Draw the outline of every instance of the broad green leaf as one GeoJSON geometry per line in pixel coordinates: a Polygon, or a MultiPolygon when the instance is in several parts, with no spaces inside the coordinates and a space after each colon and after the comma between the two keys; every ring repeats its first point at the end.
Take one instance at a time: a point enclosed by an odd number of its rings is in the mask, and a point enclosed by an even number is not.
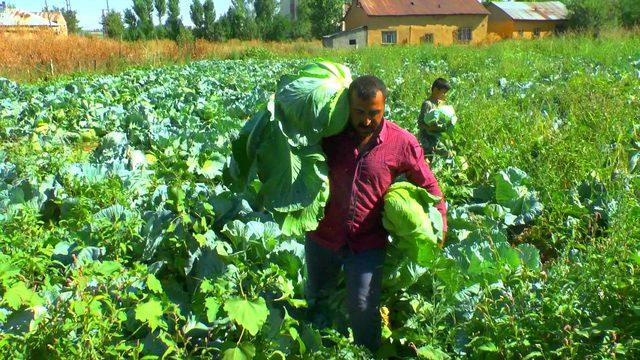
{"type": "Polygon", "coordinates": [[[212,159],[205,161],[202,166],[198,171],[198,173],[209,179],[212,179],[216,177],[221,175],[225,164],[226,158],[220,154],[214,154],[212,159]]]}
{"type": "Polygon", "coordinates": [[[93,269],[97,272],[105,276],[108,276],[122,269],[122,264],[116,261],[100,261],[102,262],[98,262],[94,263],[94,265],[93,269]]]}
{"type": "Polygon", "coordinates": [[[18,310],[22,305],[29,307],[37,305],[41,303],[41,299],[37,294],[27,287],[24,282],[18,282],[7,288],[2,298],[7,304],[11,309],[18,310]]]}
{"type": "Polygon", "coordinates": [[[231,175],[239,190],[244,189],[248,184],[252,175],[251,171],[255,163],[258,149],[262,141],[262,135],[267,124],[272,117],[271,112],[267,109],[263,109],[257,113],[248,121],[244,125],[240,131],[238,138],[232,142],[232,149],[233,159],[231,169],[231,175]]]}
{"type": "Polygon", "coordinates": [[[520,257],[524,266],[525,266],[530,270],[535,271],[539,271],[541,268],[541,262],[539,250],[534,246],[530,244],[520,244],[517,249],[520,251],[520,257]]]}
{"type": "Polygon", "coordinates": [[[322,189],[318,194],[317,197],[311,205],[301,210],[286,213],[274,212],[274,217],[281,225],[282,233],[287,236],[303,236],[306,232],[315,230],[324,215],[324,209],[329,196],[329,187],[328,182],[325,182],[322,189]]]}
{"type": "Polygon", "coordinates": [[[2,262],[0,262],[0,284],[5,281],[20,273],[20,269],[11,263],[9,258],[4,259],[3,257],[2,262]]]}
{"type": "Polygon", "coordinates": [[[217,314],[220,307],[220,303],[219,302],[216,298],[212,297],[208,297],[205,301],[206,313],[208,321],[211,322],[215,321],[217,318],[217,314]]]}
{"type": "Polygon", "coordinates": [[[501,261],[506,264],[512,269],[516,269],[520,264],[520,259],[519,252],[507,243],[497,243],[495,245],[501,261]]]}
{"type": "Polygon", "coordinates": [[[254,357],[256,352],[255,347],[251,344],[247,343],[243,343],[236,347],[224,351],[223,356],[223,360],[250,360],[254,357]]]}
{"type": "Polygon", "coordinates": [[[492,342],[488,342],[483,344],[477,348],[480,351],[486,352],[490,352],[494,353],[499,351],[498,347],[492,342]]]}
{"type": "Polygon", "coordinates": [[[158,300],[152,299],[147,302],[137,305],[135,309],[135,319],[136,319],[144,323],[148,324],[153,332],[157,327],[165,323],[162,319],[163,311],[162,304],[158,300]]]}
{"type": "Polygon", "coordinates": [[[292,148],[284,135],[275,122],[271,122],[265,132],[264,139],[258,151],[257,171],[259,178],[263,184],[259,192],[264,197],[265,207],[270,210],[275,210],[281,212],[291,212],[301,210],[311,205],[315,200],[327,181],[328,168],[320,145],[306,147],[301,149],[292,148]]]}
{"type": "Polygon", "coordinates": [[[417,354],[419,359],[434,360],[443,360],[450,359],[450,356],[438,348],[428,345],[429,346],[424,346],[417,349],[417,354]]]}
{"type": "Polygon", "coordinates": [[[264,324],[269,313],[264,298],[260,297],[255,301],[251,301],[236,297],[226,301],[224,305],[224,309],[227,313],[230,319],[234,321],[246,329],[250,334],[255,336],[264,324]]]}
{"type": "Polygon", "coordinates": [[[149,274],[147,277],[146,282],[148,289],[153,292],[157,294],[162,294],[163,292],[162,286],[160,282],[153,274],[149,274]]]}

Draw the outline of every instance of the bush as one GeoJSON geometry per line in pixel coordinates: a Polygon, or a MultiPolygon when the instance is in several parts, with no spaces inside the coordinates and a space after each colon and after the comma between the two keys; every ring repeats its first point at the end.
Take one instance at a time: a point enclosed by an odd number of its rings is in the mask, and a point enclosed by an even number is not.
{"type": "Polygon", "coordinates": [[[566,0],[569,13],[569,27],[580,30],[590,30],[598,32],[604,28],[622,25],[626,27],[633,27],[640,24],[640,1],[636,0],[566,0]]]}
{"type": "Polygon", "coordinates": [[[569,12],[569,17],[568,21],[571,28],[582,30],[591,30],[598,31],[604,28],[618,25],[619,13],[618,0],[571,0],[567,5],[569,12]]]}
{"type": "Polygon", "coordinates": [[[636,0],[620,0],[621,22],[624,26],[629,27],[640,26],[640,1],[636,0]]]}

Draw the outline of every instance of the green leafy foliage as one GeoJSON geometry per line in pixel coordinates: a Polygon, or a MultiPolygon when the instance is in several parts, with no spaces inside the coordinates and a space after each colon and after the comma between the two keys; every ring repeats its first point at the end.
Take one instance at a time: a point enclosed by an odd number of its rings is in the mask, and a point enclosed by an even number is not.
{"type": "Polygon", "coordinates": [[[224,309],[228,314],[229,318],[234,321],[247,330],[251,334],[255,336],[265,323],[269,312],[264,299],[259,297],[257,301],[251,301],[240,298],[233,298],[225,301],[224,309]]]}
{"type": "MultiPolygon", "coordinates": [[[[263,60],[209,61],[155,69],[130,70],[118,75],[82,77],[29,85],[0,80],[0,358],[206,358],[365,359],[376,357],[333,329],[318,329],[306,320],[304,244],[300,234],[315,225],[329,196],[325,181],[315,196],[287,193],[287,189],[312,189],[301,169],[313,169],[319,179],[327,176],[317,160],[305,168],[305,161],[278,163],[268,157],[272,147],[259,148],[268,125],[278,124],[275,97],[281,75],[297,74],[310,60],[274,60],[265,52],[263,60]],[[286,213],[265,207],[264,174],[293,174],[299,183],[273,182],[289,199],[312,204],[286,213]],[[274,167],[266,169],[256,160],[259,152],[274,167]]],[[[384,338],[378,358],[638,358],[638,300],[640,183],[633,161],[637,138],[632,119],[639,119],[637,37],[605,41],[577,37],[497,44],[479,48],[380,48],[330,55],[358,74],[378,74],[389,87],[387,117],[415,132],[417,110],[432,77],[447,76],[454,89],[447,100],[456,108],[458,122],[438,138],[444,150],[429,159],[448,202],[449,230],[445,246],[434,260],[421,266],[394,240],[389,247],[382,295],[384,338]]],[[[306,153],[286,139],[290,153],[300,158],[306,153]]],[[[336,290],[333,304],[339,313],[343,290],[336,290]]],[[[268,202],[285,208],[274,194],[268,202]]],[[[421,207],[433,222],[439,216],[421,207]]]]}
{"type": "Polygon", "coordinates": [[[140,321],[147,324],[151,329],[153,331],[158,327],[164,324],[164,322],[162,319],[163,311],[162,304],[158,300],[152,299],[144,303],[137,305],[135,309],[135,318],[140,321]]]}

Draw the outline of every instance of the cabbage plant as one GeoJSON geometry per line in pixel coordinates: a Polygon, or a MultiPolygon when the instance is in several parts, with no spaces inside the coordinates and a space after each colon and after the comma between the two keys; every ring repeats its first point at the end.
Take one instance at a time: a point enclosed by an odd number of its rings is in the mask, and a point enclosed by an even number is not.
{"type": "Polygon", "coordinates": [[[448,105],[441,105],[436,108],[426,113],[424,119],[425,124],[430,125],[434,125],[438,132],[444,132],[452,129],[457,122],[457,117],[455,111],[452,106],[448,105]]]}

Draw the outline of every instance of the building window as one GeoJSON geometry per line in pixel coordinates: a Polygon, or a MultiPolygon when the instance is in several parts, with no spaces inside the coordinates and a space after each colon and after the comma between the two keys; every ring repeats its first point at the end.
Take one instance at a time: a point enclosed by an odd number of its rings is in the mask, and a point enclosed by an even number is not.
{"type": "Polygon", "coordinates": [[[350,39],[349,41],[349,45],[355,45],[357,44],[357,40],[355,39],[350,39]]]}
{"type": "Polygon", "coordinates": [[[434,39],[433,38],[433,34],[431,33],[426,33],[421,39],[423,44],[429,44],[433,43],[434,39]]]}
{"type": "Polygon", "coordinates": [[[472,33],[471,28],[465,27],[463,28],[459,28],[457,32],[457,41],[461,43],[466,43],[471,41],[472,39],[472,33]]]}
{"type": "Polygon", "coordinates": [[[535,38],[539,38],[541,34],[541,29],[539,28],[534,28],[533,33],[533,37],[535,38]]]}
{"type": "Polygon", "coordinates": [[[382,31],[382,44],[396,44],[397,42],[397,32],[395,31],[382,31]]]}

